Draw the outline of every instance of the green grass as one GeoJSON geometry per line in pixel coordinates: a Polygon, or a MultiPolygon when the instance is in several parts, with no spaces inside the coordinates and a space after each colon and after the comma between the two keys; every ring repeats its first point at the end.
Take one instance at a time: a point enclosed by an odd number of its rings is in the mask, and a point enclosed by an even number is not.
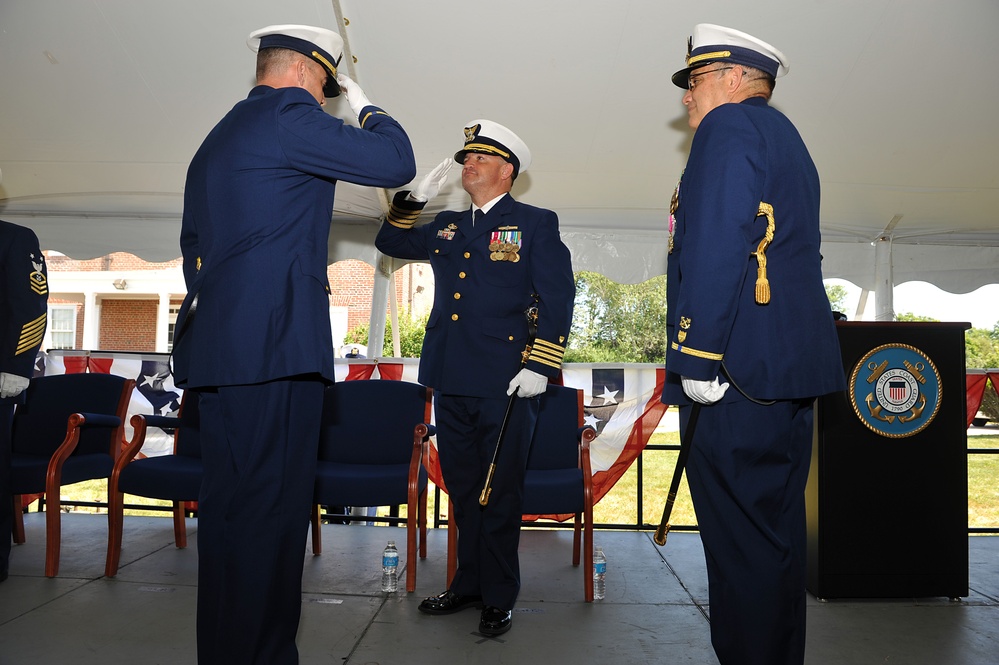
{"type": "MultiPolygon", "coordinates": [[[[970,528],[999,528],[999,455],[970,455],[968,466],[968,522],[970,528]]],[[[677,451],[645,450],[643,456],[643,509],[642,522],[653,526],[658,525],[675,464],[677,451]]],[[[595,523],[622,524],[634,524],[637,514],[637,464],[633,464],[594,508],[595,523]]],[[[105,502],[107,497],[107,480],[95,480],[63,487],[62,496],[64,501],[105,502]]],[[[673,526],[697,524],[684,477],[671,516],[673,526]]],[[[999,448],[999,436],[969,436],[969,448],[999,448]]],[[[679,445],[679,438],[677,432],[654,434],[649,444],[666,445],[679,445]]],[[[170,506],[169,502],[126,495],[126,504],[170,506]]],[[[126,514],[170,517],[170,512],[129,509],[126,514]]],[[[106,512],[105,508],[75,507],[71,509],[86,512],[106,512]]],[[[428,516],[434,515],[434,495],[431,491],[428,503],[428,516]]],[[[379,509],[379,515],[388,515],[388,507],[379,509]]],[[[446,516],[446,504],[440,510],[446,516]]],[[[405,516],[406,512],[403,505],[400,514],[405,516]]]]}
{"type": "MultiPolygon", "coordinates": [[[[969,456],[968,471],[968,506],[969,528],[999,528],[999,454],[978,454],[969,456]]],[[[999,449],[999,436],[969,436],[969,448],[999,449]]]]}

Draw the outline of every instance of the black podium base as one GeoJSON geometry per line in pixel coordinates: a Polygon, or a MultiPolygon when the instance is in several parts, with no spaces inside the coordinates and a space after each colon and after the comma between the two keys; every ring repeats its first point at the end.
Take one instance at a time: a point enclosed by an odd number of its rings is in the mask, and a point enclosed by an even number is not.
{"type": "Polygon", "coordinates": [[[850,391],[821,398],[817,403],[812,461],[806,495],[809,559],[807,589],[819,598],[872,598],[963,597],[968,595],[967,457],[964,330],[971,326],[963,323],[885,323],[841,322],[837,324],[850,391]],[[871,353],[884,345],[918,351],[932,362],[901,361],[892,386],[904,399],[906,390],[921,398],[929,394],[929,404],[917,401],[915,408],[896,414],[880,408],[873,394],[878,388],[888,392],[887,383],[876,378],[893,373],[892,364],[871,353]],[[900,429],[899,415],[911,430],[900,429]],[[918,386],[911,377],[926,380],[918,386]]]}

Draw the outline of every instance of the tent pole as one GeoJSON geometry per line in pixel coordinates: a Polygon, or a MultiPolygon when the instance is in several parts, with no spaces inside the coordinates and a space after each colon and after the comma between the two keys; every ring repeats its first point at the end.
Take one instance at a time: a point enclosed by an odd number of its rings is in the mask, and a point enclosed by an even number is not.
{"type": "Polygon", "coordinates": [[[393,259],[382,254],[374,272],[373,281],[372,304],[369,322],[368,357],[373,358],[382,357],[382,351],[384,343],[386,320],[386,312],[392,273],[393,259]]]}
{"type": "Polygon", "coordinates": [[[875,243],[875,321],[893,321],[895,317],[893,306],[893,283],[891,247],[891,237],[883,234],[875,243]]]}
{"type": "Polygon", "coordinates": [[[389,302],[389,309],[391,320],[392,345],[394,357],[401,357],[400,335],[398,309],[398,300],[396,296],[396,273],[394,272],[390,275],[389,302]]]}
{"type": "Polygon", "coordinates": [[[854,317],[855,322],[863,320],[864,313],[866,309],[867,304],[870,293],[870,289],[862,289],[858,302],[854,317]]]}

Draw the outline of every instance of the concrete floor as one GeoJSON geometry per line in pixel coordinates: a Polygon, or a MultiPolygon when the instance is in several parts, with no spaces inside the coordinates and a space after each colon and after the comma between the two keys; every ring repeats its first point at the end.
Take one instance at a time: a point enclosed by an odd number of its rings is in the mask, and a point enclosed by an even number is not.
{"type": "MultiPolygon", "coordinates": [[[[380,526],[324,526],[322,556],[304,552],[303,614],[298,641],[302,663],[392,664],[561,663],[666,663],[717,664],[709,642],[707,589],[702,550],[697,534],[674,532],[665,548],[657,548],[647,532],[600,531],[594,539],[608,554],[607,599],[589,605],[583,602],[583,571],[571,567],[571,531],[525,530],[521,544],[523,585],[512,631],[496,639],[477,634],[478,612],[473,610],[439,618],[418,613],[418,601],[445,588],[446,531],[430,530],[427,559],[419,562],[416,594],[380,592],[380,553],[389,537],[404,543],[402,530],[380,526]]],[[[27,544],[13,547],[10,579],[0,586],[0,665],[195,664],[196,520],[189,520],[190,548],[180,551],[173,546],[171,522],[166,518],[126,516],[122,566],[116,579],[103,578],[107,519],[102,515],[64,514],[60,576],[51,580],[43,576],[44,514],[26,515],[27,544]]],[[[971,537],[970,542],[970,596],[956,603],[944,598],[821,602],[809,596],[807,663],[814,664],[986,665],[999,662],[999,537],[971,537]]]]}

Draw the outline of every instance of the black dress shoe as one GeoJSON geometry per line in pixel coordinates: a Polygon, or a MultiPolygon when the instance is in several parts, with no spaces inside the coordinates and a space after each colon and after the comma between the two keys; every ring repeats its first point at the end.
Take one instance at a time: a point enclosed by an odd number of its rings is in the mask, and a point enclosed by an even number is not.
{"type": "Polygon", "coordinates": [[[449,589],[444,592],[436,596],[427,598],[421,602],[418,608],[420,611],[429,614],[441,615],[454,613],[470,607],[481,607],[481,596],[465,596],[455,593],[449,589]]]}
{"type": "Polygon", "coordinates": [[[508,610],[504,610],[493,606],[487,606],[482,610],[479,627],[479,632],[485,635],[492,636],[500,635],[510,630],[512,623],[512,611],[508,610]]]}

